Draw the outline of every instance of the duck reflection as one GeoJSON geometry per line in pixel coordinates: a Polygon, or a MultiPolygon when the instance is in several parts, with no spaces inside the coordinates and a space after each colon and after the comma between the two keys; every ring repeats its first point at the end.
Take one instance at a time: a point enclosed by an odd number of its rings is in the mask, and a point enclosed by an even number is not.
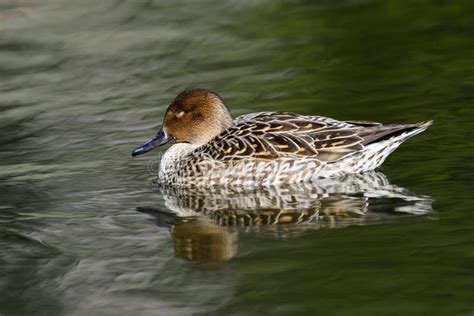
{"type": "Polygon", "coordinates": [[[222,261],[229,260],[237,254],[238,247],[237,230],[231,228],[223,227],[206,220],[194,219],[181,222],[171,228],[171,234],[174,244],[175,257],[196,261],[222,261]]]}
{"type": "Polygon", "coordinates": [[[281,186],[250,188],[226,188],[222,187],[204,188],[192,188],[160,187],[165,200],[166,209],[162,210],[146,207],[138,207],[138,211],[151,214],[159,226],[169,227],[174,243],[176,257],[198,261],[216,261],[229,260],[237,254],[238,234],[242,232],[265,232],[279,238],[286,238],[309,229],[336,228],[352,225],[361,225],[384,222],[405,217],[432,214],[432,201],[430,197],[415,195],[408,190],[391,184],[381,172],[369,172],[364,174],[350,175],[343,178],[321,180],[317,183],[304,183],[281,186]]]}

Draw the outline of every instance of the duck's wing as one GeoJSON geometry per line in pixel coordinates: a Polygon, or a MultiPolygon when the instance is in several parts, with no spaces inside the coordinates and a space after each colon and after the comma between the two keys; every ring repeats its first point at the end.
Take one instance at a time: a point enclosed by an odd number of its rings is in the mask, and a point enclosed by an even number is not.
{"type": "Polygon", "coordinates": [[[309,157],[322,160],[337,159],[346,154],[363,148],[362,144],[363,139],[357,135],[356,126],[352,124],[324,117],[306,116],[290,113],[261,112],[246,115],[239,117],[234,121],[235,125],[222,133],[196,151],[194,155],[204,155],[214,160],[223,161],[247,159],[275,159],[287,157],[309,157]]]}
{"type": "Polygon", "coordinates": [[[305,116],[292,113],[261,112],[240,116],[234,121],[235,125],[219,135],[204,146],[200,147],[196,153],[200,153],[219,161],[239,160],[252,158],[261,159],[296,158],[310,158],[325,161],[334,161],[352,153],[363,150],[365,146],[378,140],[409,128],[415,128],[416,124],[408,125],[384,125],[373,122],[341,121],[319,116],[305,116]]]}

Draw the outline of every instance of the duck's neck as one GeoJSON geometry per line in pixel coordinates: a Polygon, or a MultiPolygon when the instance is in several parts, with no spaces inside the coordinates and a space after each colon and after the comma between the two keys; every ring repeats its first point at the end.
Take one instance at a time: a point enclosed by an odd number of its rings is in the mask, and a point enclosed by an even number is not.
{"type": "Polygon", "coordinates": [[[183,156],[188,154],[199,146],[194,144],[186,143],[177,143],[170,147],[163,155],[161,159],[160,164],[159,175],[163,175],[169,173],[169,172],[174,173],[177,164],[183,156]]]}

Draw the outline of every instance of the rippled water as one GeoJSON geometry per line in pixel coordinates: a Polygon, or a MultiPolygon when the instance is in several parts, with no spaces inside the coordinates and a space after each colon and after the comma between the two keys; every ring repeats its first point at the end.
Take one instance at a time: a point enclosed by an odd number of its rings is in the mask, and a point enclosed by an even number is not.
{"type": "Polygon", "coordinates": [[[471,194],[473,190],[473,22],[471,1],[225,1],[41,1],[0,1],[0,315],[177,315],[200,314],[231,315],[294,314],[354,315],[472,314],[474,250],[471,194]],[[153,182],[158,153],[133,159],[129,152],[154,132],[170,100],[183,88],[204,87],[220,92],[235,115],[261,110],[281,110],[346,119],[407,123],[434,118],[434,126],[401,146],[378,172],[334,182],[250,191],[183,191],[157,187],[153,182]]]}

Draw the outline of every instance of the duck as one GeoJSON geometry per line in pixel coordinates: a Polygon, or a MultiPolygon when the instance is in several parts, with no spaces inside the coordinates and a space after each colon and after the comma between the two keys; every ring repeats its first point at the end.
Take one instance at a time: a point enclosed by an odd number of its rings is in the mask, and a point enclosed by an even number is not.
{"type": "Polygon", "coordinates": [[[156,179],[159,184],[184,187],[247,186],[255,187],[317,181],[323,179],[364,172],[376,169],[403,142],[427,129],[434,122],[430,120],[411,124],[387,124],[365,121],[342,121],[322,116],[312,115],[302,115],[290,112],[261,112],[245,114],[233,119],[227,106],[218,93],[205,89],[192,89],[181,92],[171,103],[166,110],[162,124],[154,137],[132,151],[132,156],[138,156],[169,143],[174,143],[162,154],[156,179]]]}

